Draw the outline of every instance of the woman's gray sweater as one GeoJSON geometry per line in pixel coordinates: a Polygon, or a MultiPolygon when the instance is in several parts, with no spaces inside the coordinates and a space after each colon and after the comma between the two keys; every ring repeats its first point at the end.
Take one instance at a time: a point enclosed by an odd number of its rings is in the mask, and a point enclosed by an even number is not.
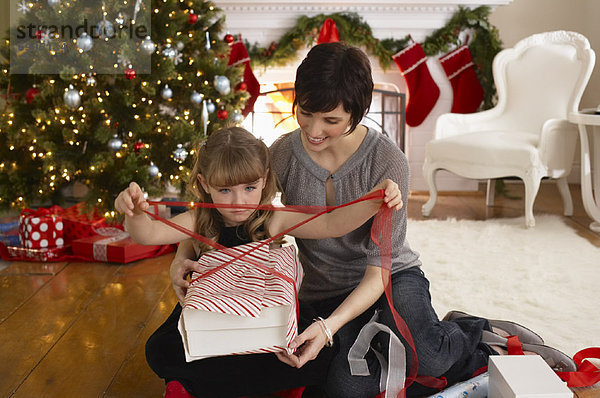
{"type": "MultiPolygon", "coordinates": [[[[409,182],[409,169],[407,160],[404,154],[389,138],[370,128],[358,150],[331,176],[334,186],[336,205],[352,201],[364,195],[380,182],[387,178],[398,183],[405,206],[401,211],[394,211],[391,243],[392,273],[412,267],[421,265],[418,254],[411,249],[406,239],[407,215],[406,210],[409,182]]],[[[340,238],[322,239],[296,239],[300,252],[300,257],[305,273],[299,296],[303,300],[314,301],[349,293],[358,285],[364,274],[367,265],[380,266],[379,248],[370,238],[372,219],[356,230],[340,238]]],[[[285,205],[311,205],[326,206],[325,182],[331,174],[313,161],[305,150],[301,142],[300,129],[280,137],[271,145],[272,167],[282,186],[285,196],[285,205]]]]}

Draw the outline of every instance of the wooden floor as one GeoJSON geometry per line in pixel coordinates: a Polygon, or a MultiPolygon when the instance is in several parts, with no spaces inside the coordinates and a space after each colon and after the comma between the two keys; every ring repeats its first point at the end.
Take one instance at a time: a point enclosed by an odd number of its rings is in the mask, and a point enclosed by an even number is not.
{"type": "MultiPolygon", "coordinates": [[[[9,263],[0,273],[0,396],[15,397],[161,397],[164,389],[163,382],[154,375],[146,364],[143,350],[145,341],[167,316],[177,301],[170,287],[168,269],[173,253],[157,258],[145,260],[127,265],[96,263],[35,263],[19,262],[9,263]]],[[[432,218],[484,219],[498,217],[517,217],[523,214],[523,200],[498,197],[494,208],[486,208],[483,194],[464,194],[455,196],[442,195],[432,213],[432,218]]],[[[590,222],[583,209],[578,186],[572,186],[575,211],[574,217],[565,219],[579,234],[600,248],[600,234],[590,232],[587,227],[590,222]]],[[[544,184],[535,204],[536,213],[562,214],[562,206],[555,186],[544,184]]],[[[427,195],[412,194],[408,201],[409,218],[422,219],[420,208],[427,199],[427,195]]],[[[600,396],[597,390],[586,389],[578,392],[578,397],[600,396]]],[[[522,196],[522,185],[510,186],[511,195],[522,196]]]]}

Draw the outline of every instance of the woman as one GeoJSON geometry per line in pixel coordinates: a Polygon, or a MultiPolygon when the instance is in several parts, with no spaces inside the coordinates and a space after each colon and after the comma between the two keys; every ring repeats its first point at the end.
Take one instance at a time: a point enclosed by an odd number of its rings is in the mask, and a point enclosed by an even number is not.
{"type": "MultiPolygon", "coordinates": [[[[273,170],[281,182],[286,205],[336,205],[357,199],[382,180],[390,179],[398,184],[403,198],[408,198],[409,169],[406,157],[389,138],[359,123],[371,105],[373,85],[369,60],[362,50],[337,42],[314,46],[296,72],[294,108],[300,128],[279,138],[271,147],[273,170]]],[[[366,357],[371,376],[352,376],[348,362],[348,352],[362,327],[369,321],[376,309],[381,311],[379,320],[400,336],[385,296],[381,273],[379,248],[370,239],[371,221],[356,230],[340,238],[313,240],[296,239],[305,275],[299,294],[301,316],[320,317],[325,321],[309,324],[294,341],[302,349],[291,355],[277,354],[281,361],[300,370],[330,361],[324,389],[329,397],[375,397],[380,391],[380,365],[372,351],[366,357]],[[333,349],[325,348],[328,332],[334,336],[333,349]]],[[[483,330],[492,331],[486,319],[460,315],[451,321],[440,321],[432,307],[428,281],[421,269],[419,257],[406,240],[407,215],[404,211],[394,212],[391,242],[391,277],[394,308],[406,323],[412,335],[418,359],[418,375],[446,378],[449,384],[470,378],[474,372],[487,365],[488,356],[497,353],[490,345],[481,342],[483,330]]],[[[183,276],[194,267],[188,245],[184,244],[180,248],[171,268],[172,283],[181,301],[188,285],[183,276]]],[[[414,382],[408,389],[409,395],[433,394],[436,390],[414,382]]],[[[407,370],[413,361],[412,352],[405,339],[400,338],[406,347],[407,370]]],[[[306,378],[305,384],[321,383],[318,379],[306,378]]]]}

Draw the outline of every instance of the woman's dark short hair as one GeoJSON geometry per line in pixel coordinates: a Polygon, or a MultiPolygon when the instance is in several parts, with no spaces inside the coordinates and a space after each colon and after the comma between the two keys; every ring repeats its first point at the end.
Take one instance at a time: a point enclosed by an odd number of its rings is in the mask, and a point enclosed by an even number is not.
{"type": "Polygon", "coordinates": [[[373,83],[370,62],[366,54],[360,49],[341,42],[318,44],[311,49],[297,70],[295,84],[295,96],[293,106],[295,112],[298,105],[307,112],[331,112],[342,102],[345,111],[350,113],[350,132],[354,130],[368,112],[372,99],[373,83]]]}

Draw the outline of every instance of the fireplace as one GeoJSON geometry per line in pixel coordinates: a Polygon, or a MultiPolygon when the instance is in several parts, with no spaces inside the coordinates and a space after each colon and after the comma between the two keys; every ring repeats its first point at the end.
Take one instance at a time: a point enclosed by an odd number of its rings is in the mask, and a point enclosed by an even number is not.
{"type": "MultiPolygon", "coordinates": [[[[510,3],[513,0],[457,0],[453,2],[438,0],[407,1],[403,0],[367,0],[359,1],[337,0],[320,1],[314,0],[213,0],[226,14],[226,30],[233,34],[241,34],[245,40],[266,46],[273,41],[276,41],[295,25],[297,18],[302,15],[311,16],[341,12],[354,12],[361,16],[371,27],[375,38],[402,38],[409,34],[415,41],[420,42],[432,32],[445,25],[460,6],[472,8],[485,5],[493,9],[498,6],[510,3]]],[[[452,100],[452,89],[436,56],[428,58],[427,64],[433,78],[440,89],[440,97],[429,115],[421,125],[414,127],[409,127],[390,135],[407,154],[412,172],[410,189],[414,191],[428,190],[421,172],[424,156],[424,145],[432,138],[435,121],[439,115],[450,111],[452,100]],[[397,134],[403,134],[403,139],[397,134]]],[[[263,70],[255,68],[254,72],[261,85],[261,92],[277,90],[281,87],[292,87],[296,68],[309,49],[298,52],[298,59],[283,67],[276,67],[263,70]]],[[[393,64],[385,71],[375,57],[371,57],[374,80],[378,88],[384,91],[406,94],[404,80],[398,68],[393,64]]],[[[463,179],[441,171],[437,178],[438,190],[477,190],[477,181],[463,179]]],[[[293,126],[293,120],[279,125],[278,133],[287,127],[293,126]]],[[[252,121],[246,120],[246,126],[252,121]]]]}

